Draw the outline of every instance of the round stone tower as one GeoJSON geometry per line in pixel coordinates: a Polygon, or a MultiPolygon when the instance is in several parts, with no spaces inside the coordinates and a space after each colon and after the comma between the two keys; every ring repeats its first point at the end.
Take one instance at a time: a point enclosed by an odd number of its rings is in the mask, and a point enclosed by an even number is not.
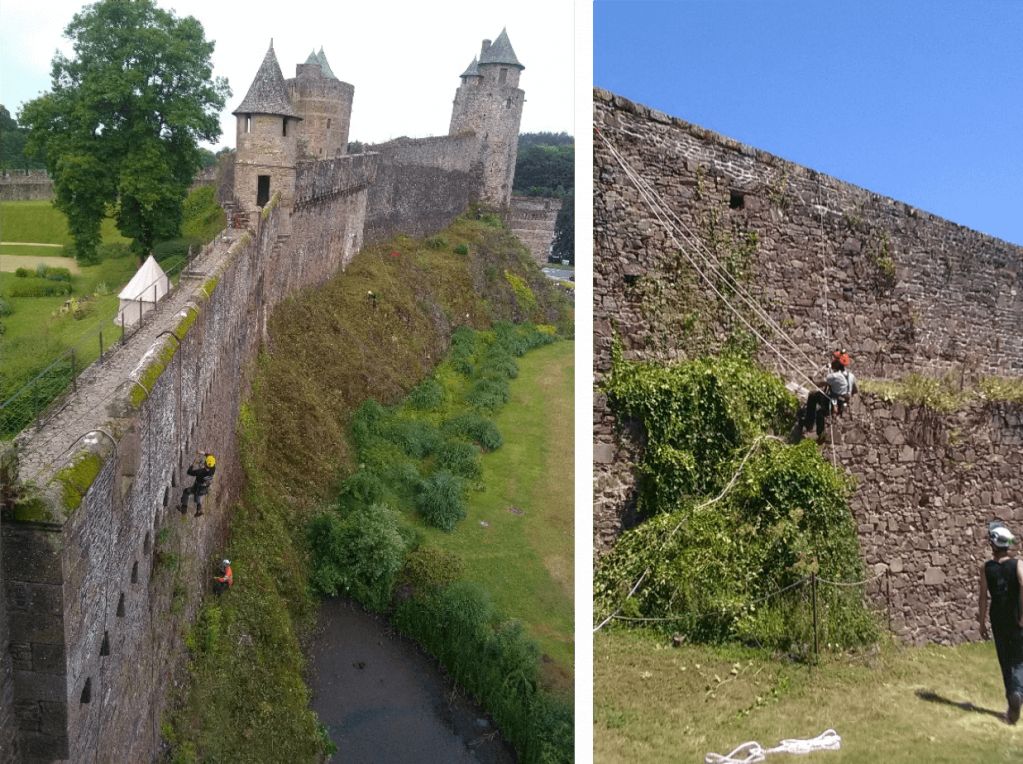
{"type": "Polygon", "coordinates": [[[495,41],[483,40],[481,51],[461,76],[462,83],[456,91],[449,134],[454,135],[470,130],[477,136],[484,177],[483,201],[499,207],[507,207],[510,203],[517,152],[518,137],[525,92],[518,87],[520,73],[524,68],[515,55],[506,31],[503,29],[495,41]]]}
{"type": "Polygon", "coordinates": [[[298,131],[298,154],[300,160],[330,159],[346,153],[354,92],[354,88],[351,84],[340,81],[332,72],[322,47],[319,52],[312,52],[305,63],[297,65],[295,78],[287,81],[290,99],[296,110],[302,118],[298,131]]]}
{"type": "Polygon", "coordinates": [[[244,99],[234,112],[237,118],[236,161],[235,165],[234,196],[240,209],[251,214],[262,208],[276,192],[281,191],[283,208],[289,210],[293,207],[295,190],[298,126],[301,116],[293,107],[288,97],[287,88],[276,57],[271,40],[269,49],[244,99]]]}

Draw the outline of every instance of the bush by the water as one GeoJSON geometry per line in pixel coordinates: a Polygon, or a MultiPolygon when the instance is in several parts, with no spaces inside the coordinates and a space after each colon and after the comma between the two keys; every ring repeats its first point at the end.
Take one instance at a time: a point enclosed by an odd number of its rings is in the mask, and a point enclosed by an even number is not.
{"type": "Polygon", "coordinates": [[[309,541],[313,558],[312,585],[321,593],[333,596],[343,591],[369,609],[379,611],[387,607],[398,575],[413,541],[413,533],[403,526],[397,513],[383,504],[362,505],[357,503],[341,512],[331,511],[321,513],[312,520],[309,530],[309,541]]]}
{"type": "Polygon", "coordinates": [[[416,500],[416,509],[428,524],[446,531],[452,531],[458,521],[464,518],[467,514],[463,497],[464,484],[461,479],[447,470],[441,469],[422,481],[416,500]]]}
{"type": "MultiPolygon", "coordinates": [[[[825,580],[851,582],[864,578],[854,520],[848,507],[849,481],[822,458],[812,440],[791,447],[768,435],[791,426],[795,403],[778,380],[744,357],[713,357],[671,366],[624,363],[616,352],[607,389],[609,400],[619,414],[643,422],[648,441],[640,465],[642,508],[651,518],[623,535],[612,552],[602,560],[594,580],[598,617],[621,606],[626,617],[671,618],[665,625],[696,640],[739,639],[786,648],[810,640],[809,586],[798,585],[782,596],[773,594],[815,573],[825,580]],[[626,601],[626,593],[646,570],[642,586],[626,601]],[[741,475],[719,500],[718,496],[735,474],[741,475]]],[[[877,638],[877,625],[865,608],[861,588],[821,587],[819,594],[820,621],[828,642],[843,645],[861,644],[877,638]]]]}
{"type": "Polygon", "coordinates": [[[457,582],[448,586],[423,593],[398,604],[394,619],[400,630],[417,641],[443,664],[459,683],[476,696],[491,713],[505,737],[514,744],[524,762],[568,762],[572,760],[572,711],[570,705],[549,695],[539,685],[539,651],[517,621],[501,621],[487,593],[477,584],[457,582]]]}

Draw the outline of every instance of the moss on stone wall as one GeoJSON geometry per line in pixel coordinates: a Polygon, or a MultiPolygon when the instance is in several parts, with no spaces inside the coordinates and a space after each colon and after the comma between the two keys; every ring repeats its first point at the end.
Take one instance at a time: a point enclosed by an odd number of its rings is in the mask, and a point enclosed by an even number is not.
{"type": "Polygon", "coordinates": [[[103,465],[103,460],[97,453],[86,451],[76,458],[74,462],[57,473],[53,479],[62,486],[62,498],[65,511],[69,514],[80,506],[84,497],[100,472],[103,465]]]}

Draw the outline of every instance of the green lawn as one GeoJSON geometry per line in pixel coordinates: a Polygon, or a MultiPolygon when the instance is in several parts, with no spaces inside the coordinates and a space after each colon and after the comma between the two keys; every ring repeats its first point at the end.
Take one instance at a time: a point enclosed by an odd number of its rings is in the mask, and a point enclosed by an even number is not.
{"type": "MultiPolygon", "coordinates": [[[[1004,762],[1023,761],[1023,726],[1009,727],[998,716],[1006,706],[992,642],[950,648],[886,646],[870,655],[828,657],[817,668],[781,661],[761,651],[737,647],[672,646],[662,634],[614,629],[597,633],[594,644],[594,759],[601,762],[702,762],[707,752],[726,754],[742,743],[753,739],[770,748],[784,738],[811,738],[832,727],[842,738],[842,750],[818,752],[798,760],[834,764],[1004,762]]],[[[789,761],[781,754],[767,760],[789,761]]]]}
{"type": "Polygon", "coordinates": [[[37,246],[26,244],[0,244],[0,255],[24,256],[29,257],[61,257],[67,260],[69,263],[74,262],[73,256],[65,253],[64,245],[42,246],[37,246]]]}
{"type": "MultiPolygon", "coordinates": [[[[98,332],[102,329],[107,348],[119,338],[120,330],[112,323],[118,307],[118,292],[136,271],[135,257],[126,256],[107,260],[95,266],[81,267],[81,273],[72,276],[72,295],[77,298],[90,297],[86,315],[77,319],[69,313],[60,314],[59,310],[68,298],[64,296],[26,297],[10,298],[10,289],[22,281],[12,273],[0,272],[0,295],[13,307],[13,313],[1,319],[5,330],[0,337],[0,357],[3,361],[0,377],[0,401],[5,400],[19,387],[67,349],[75,347],[78,367],[82,368],[97,358],[99,353],[98,332]]],[[[34,269],[35,259],[25,257],[27,266],[34,269]]]]}
{"type": "Polygon", "coordinates": [[[479,581],[491,593],[499,610],[506,616],[522,620],[557,669],[547,673],[553,686],[570,687],[573,663],[573,360],[574,342],[561,341],[531,351],[516,360],[520,375],[510,383],[511,398],[494,420],[504,439],[502,447],[482,457],[484,491],[470,493],[468,515],[451,534],[420,525],[429,543],[458,554],[466,563],[464,579],[479,581]]]}
{"type": "MultiPolygon", "coordinates": [[[[70,244],[72,240],[68,232],[66,219],[63,213],[56,209],[50,201],[0,201],[0,241],[63,244],[70,244]]],[[[103,243],[129,241],[119,233],[112,218],[106,218],[102,224],[101,230],[103,243]]]]}

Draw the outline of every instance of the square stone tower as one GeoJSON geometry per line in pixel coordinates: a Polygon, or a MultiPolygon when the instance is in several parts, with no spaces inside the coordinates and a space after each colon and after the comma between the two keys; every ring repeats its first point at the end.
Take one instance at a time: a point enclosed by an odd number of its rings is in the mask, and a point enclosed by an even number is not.
{"type": "Polygon", "coordinates": [[[449,134],[454,135],[471,130],[477,137],[484,175],[483,201],[498,207],[507,208],[510,203],[517,153],[517,143],[525,92],[518,87],[520,72],[525,68],[518,60],[504,28],[495,41],[483,40],[479,57],[474,59],[461,77],[462,83],[456,91],[449,134]]]}

